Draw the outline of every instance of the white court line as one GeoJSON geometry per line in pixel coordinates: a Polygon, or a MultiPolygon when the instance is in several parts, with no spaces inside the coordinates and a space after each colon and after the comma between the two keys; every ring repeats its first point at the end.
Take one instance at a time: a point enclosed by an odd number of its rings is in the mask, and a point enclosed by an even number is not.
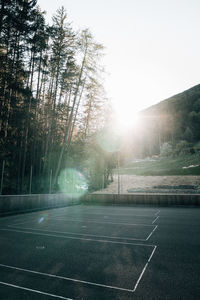
{"type": "Polygon", "coordinates": [[[74,299],[64,297],[62,296],[57,295],[44,292],[37,290],[24,287],[17,285],[12,284],[0,281],[0,284],[8,286],[19,289],[25,290],[27,291],[36,293],[49,296],[55,298],[63,299],[68,300],[72,300],[74,299]]]}
{"type": "Polygon", "coordinates": [[[153,224],[158,220],[159,216],[157,216],[154,220],[153,222],[152,220],[152,224],[153,224]]]}
{"type": "Polygon", "coordinates": [[[146,241],[149,240],[149,239],[155,231],[157,229],[158,225],[155,226],[155,227],[149,235],[146,240],[146,241]]]}
{"type": "MultiPolygon", "coordinates": [[[[101,284],[91,282],[87,281],[70,278],[62,276],[60,276],[52,274],[45,273],[37,271],[30,270],[28,269],[20,268],[12,266],[1,264],[0,263],[0,267],[3,267],[12,269],[26,272],[35,274],[49,277],[57,279],[59,279],[63,280],[76,282],[85,284],[90,285],[98,286],[106,288],[114,289],[119,290],[131,292],[133,292],[133,290],[124,288],[116,287],[117,286],[112,286],[101,284]]],[[[64,299],[66,299],[65,297],[64,299]]]]}
{"type": "Polygon", "coordinates": [[[151,255],[150,256],[144,268],[143,269],[141,275],[140,273],[140,277],[139,277],[133,290],[133,292],[135,292],[139,284],[139,283],[141,280],[143,276],[146,269],[147,269],[148,265],[150,262],[154,254],[157,247],[158,246],[154,246],[154,248],[151,255]]]}
{"type": "MultiPolygon", "coordinates": [[[[0,267],[3,267],[21,271],[27,272],[39,275],[46,276],[53,278],[59,279],[76,282],[90,285],[99,286],[104,288],[108,288],[118,290],[129,292],[135,292],[139,284],[139,283],[143,276],[145,271],[153,256],[157,247],[158,246],[153,245],[154,248],[150,256],[141,273],[134,287],[134,289],[130,289],[122,288],[114,286],[110,286],[108,285],[90,282],[89,281],[79,280],[67,277],[57,275],[35,271],[27,269],[21,268],[3,264],[0,264],[0,267]]],[[[66,298],[62,298],[65,299],[71,300],[73,299],[66,298]]],[[[146,245],[141,245],[144,246],[146,245]]],[[[58,295],[57,297],[59,297],[58,295]]]]}
{"type": "Polygon", "coordinates": [[[15,226],[22,225],[22,224],[31,223],[35,221],[35,219],[32,219],[32,220],[21,222],[16,223],[12,224],[12,223],[6,226],[13,226],[11,225],[15,226]]]}
{"type": "MultiPolygon", "coordinates": [[[[22,216],[26,218],[27,216],[28,215],[25,216],[21,214],[17,215],[18,216],[14,215],[10,215],[6,216],[1,219],[1,218],[0,216],[0,221],[4,221],[7,222],[9,218],[9,221],[16,221],[23,218],[22,217],[22,216]]],[[[33,213],[29,213],[29,216],[27,217],[32,218],[34,217],[30,215],[33,213]]]]}
{"type": "Polygon", "coordinates": [[[82,236],[88,236],[100,238],[105,238],[114,239],[127,240],[131,240],[146,241],[146,239],[134,238],[125,237],[109,236],[99,235],[89,234],[77,233],[62,231],[49,230],[43,229],[37,229],[30,227],[23,227],[9,225],[8,227],[11,228],[23,229],[35,231],[38,231],[43,232],[41,231],[57,233],[62,234],[66,234],[82,236]]]}
{"type": "Polygon", "coordinates": [[[72,209],[74,210],[69,211],[71,210],[63,211],[63,210],[60,212],[50,212],[50,216],[53,217],[66,216],[68,214],[78,214],[82,213],[82,211],[76,210],[72,209]]]}
{"type": "Polygon", "coordinates": [[[131,211],[136,213],[139,212],[150,212],[154,213],[159,209],[156,207],[144,207],[128,206],[130,205],[125,206],[113,205],[114,206],[108,205],[104,206],[102,205],[98,206],[92,205],[89,207],[81,207],[86,211],[99,211],[99,212],[107,210],[105,211],[108,211],[109,210],[113,212],[129,212],[131,211]]]}
{"type": "Polygon", "coordinates": [[[60,209],[58,208],[51,208],[53,209],[48,209],[33,211],[35,212],[31,211],[32,212],[28,211],[23,211],[24,213],[22,214],[20,213],[21,211],[18,211],[19,214],[17,215],[8,215],[3,217],[2,219],[0,217],[0,221],[3,220],[6,220],[6,222],[8,218],[13,221],[14,218],[14,222],[16,220],[25,218],[29,217],[33,218],[34,217],[35,219],[35,215],[38,216],[36,215],[41,215],[43,213],[49,213],[53,211],[51,210],[60,209]]]}
{"type": "MultiPolygon", "coordinates": [[[[111,214],[106,212],[104,213],[90,213],[74,212],[76,213],[72,213],[70,214],[69,212],[70,217],[72,215],[77,215],[84,216],[91,215],[106,216],[118,216],[133,217],[146,217],[153,218],[155,215],[156,214],[152,215],[146,215],[130,214],[111,214]]],[[[63,214],[62,215],[62,216],[66,216],[66,217],[69,215],[63,214]]]]}
{"type": "Polygon", "coordinates": [[[160,212],[160,210],[158,210],[155,214],[155,216],[159,214],[160,212]]]}
{"type": "MultiPolygon", "coordinates": [[[[49,220],[55,221],[56,220],[63,221],[63,220],[67,222],[75,222],[86,223],[84,222],[91,223],[108,224],[119,225],[136,226],[145,226],[150,227],[155,226],[151,224],[133,223],[124,223],[108,222],[107,221],[105,222],[89,220],[72,219],[58,218],[52,218],[52,216],[49,220]]],[[[7,226],[16,226],[24,224],[33,222],[34,221],[36,220],[34,219],[35,220],[31,220],[23,222],[17,223],[12,224],[12,223],[7,226]]]]}
{"type": "Polygon", "coordinates": [[[76,220],[61,218],[54,218],[51,220],[58,220],[63,221],[63,220],[67,222],[78,222],[91,223],[106,224],[120,225],[135,226],[141,226],[139,225],[146,226],[154,226],[151,224],[144,224],[140,223],[142,224],[138,223],[137,224],[131,223],[125,223],[107,222],[108,221],[104,222],[98,221],[88,220],[84,220],[74,219],[76,220]]]}
{"type": "Polygon", "coordinates": [[[108,243],[117,244],[128,245],[143,246],[150,247],[154,247],[155,245],[148,244],[144,244],[124,242],[115,241],[103,240],[96,240],[98,239],[93,240],[89,238],[88,239],[79,237],[71,237],[63,235],[59,235],[49,234],[34,232],[20,230],[8,229],[7,229],[3,228],[5,229],[0,229],[2,231],[16,232],[28,234],[37,235],[52,237],[59,238],[81,240],[92,242],[108,243]]]}

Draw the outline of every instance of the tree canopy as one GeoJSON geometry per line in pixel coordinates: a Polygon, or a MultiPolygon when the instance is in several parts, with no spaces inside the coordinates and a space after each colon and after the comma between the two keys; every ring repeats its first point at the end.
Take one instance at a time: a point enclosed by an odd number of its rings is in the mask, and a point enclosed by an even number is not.
{"type": "Polygon", "coordinates": [[[2,0],[0,4],[0,148],[0,169],[4,168],[3,193],[26,193],[30,192],[39,193],[53,191],[59,191],[58,177],[62,170],[69,167],[84,172],[91,190],[103,183],[108,182],[109,178],[105,176],[106,180],[102,179],[110,167],[108,161],[108,155],[99,149],[95,137],[98,131],[104,127],[106,111],[108,106],[102,83],[103,69],[100,62],[104,47],[96,41],[88,28],[78,32],[73,29],[68,19],[68,15],[63,7],[59,8],[53,16],[51,25],[46,24],[45,15],[37,5],[37,0],[24,1],[20,0],[12,1],[2,0]],[[91,176],[94,172],[97,179],[95,183],[91,176]],[[102,162],[102,168],[98,169],[99,158],[102,162]]]}

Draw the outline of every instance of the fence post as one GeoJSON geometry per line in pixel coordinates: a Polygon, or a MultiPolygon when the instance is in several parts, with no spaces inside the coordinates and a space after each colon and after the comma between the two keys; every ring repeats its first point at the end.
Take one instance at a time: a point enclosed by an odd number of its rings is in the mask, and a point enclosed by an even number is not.
{"type": "Polygon", "coordinates": [[[49,194],[51,194],[52,186],[52,168],[50,171],[50,177],[49,190],[49,194]]]}
{"type": "Polygon", "coordinates": [[[120,156],[119,158],[120,155],[118,150],[118,158],[117,156],[118,164],[118,194],[120,194],[120,156]]]}
{"type": "Polygon", "coordinates": [[[102,189],[104,189],[105,184],[104,175],[103,173],[102,178],[102,189]]]}
{"type": "Polygon", "coordinates": [[[30,181],[29,190],[29,194],[31,194],[32,182],[32,166],[31,164],[30,177],[30,181]]]}
{"type": "Polygon", "coordinates": [[[0,193],[0,195],[2,195],[3,185],[4,174],[5,164],[5,160],[3,160],[2,167],[1,180],[0,193]]]}

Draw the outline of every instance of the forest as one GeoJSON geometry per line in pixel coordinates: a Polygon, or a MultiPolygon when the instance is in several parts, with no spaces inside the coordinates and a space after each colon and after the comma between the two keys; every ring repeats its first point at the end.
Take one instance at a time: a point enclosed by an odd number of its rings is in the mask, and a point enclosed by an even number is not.
{"type": "Polygon", "coordinates": [[[57,9],[52,18],[51,25],[47,24],[44,13],[37,4],[37,0],[0,0],[0,194],[16,194],[93,191],[106,187],[113,178],[112,173],[114,168],[134,158],[158,156],[176,156],[183,154],[199,152],[200,144],[200,85],[169,98],[140,112],[140,120],[136,127],[125,132],[122,137],[114,136],[110,126],[112,122],[112,109],[104,89],[104,81],[105,71],[100,59],[104,56],[104,46],[96,41],[90,30],[86,28],[78,31],[74,30],[69,20],[66,10],[62,7],[57,9]]]}
{"type": "Polygon", "coordinates": [[[81,189],[94,190],[107,185],[112,175],[112,168],[115,160],[112,153],[105,152],[98,143],[96,137],[105,128],[109,115],[109,103],[106,97],[103,85],[104,69],[101,64],[104,48],[101,44],[96,42],[90,30],[86,28],[81,31],[74,31],[68,19],[67,13],[63,7],[59,8],[52,17],[52,25],[46,24],[45,15],[37,4],[37,0],[0,0],[0,9],[0,156],[1,194],[8,194],[45,193],[63,192],[60,182],[64,180],[58,176],[64,174],[66,184],[72,182],[64,192],[72,192],[81,189]]]}

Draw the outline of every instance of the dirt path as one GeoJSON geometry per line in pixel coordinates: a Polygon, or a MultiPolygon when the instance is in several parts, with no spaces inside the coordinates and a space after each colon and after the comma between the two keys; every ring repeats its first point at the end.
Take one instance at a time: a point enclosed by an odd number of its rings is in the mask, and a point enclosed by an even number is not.
{"type": "MultiPolygon", "coordinates": [[[[144,189],[153,188],[154,186],[163,185],[175,186],[176,185],[195,185],[200,186],[200,176],[147,176],[125,175],[120,175],[120,192],[123,194],[130,194],[129,189],[144,189]]],[[[114,175],[114,182],[112,183],[106,188],[102,190],[95,192],[96,193],[106,193],[110,194],[114,193],[118,193],[118,177],[114,175]]]]}

